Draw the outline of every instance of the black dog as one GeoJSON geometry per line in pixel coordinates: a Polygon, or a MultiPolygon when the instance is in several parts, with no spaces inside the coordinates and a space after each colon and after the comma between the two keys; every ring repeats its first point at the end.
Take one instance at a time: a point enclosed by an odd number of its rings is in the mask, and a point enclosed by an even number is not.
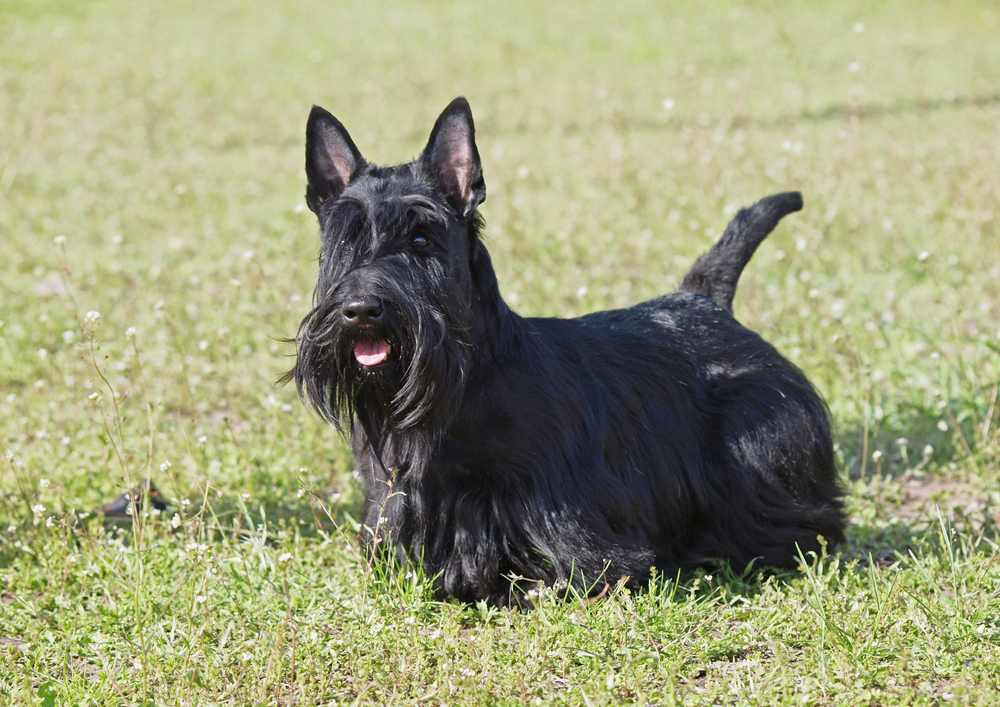
{"type": "Polygon", "coordinates": [[[373,552],[400,567],[421,565],[441,595],[508,606],[540,582],[592,594],[624,576],[630,585],[646,584],[654,567],[667,574],[716,560],[730,561],[739,572],[752,564],[794,568],[800,550],[805,553],[842,540],[843,526],[826,406],[799,370],[731,316],[731,304],[738,277],[756,248],[783,216],[802,207],[799,193],[774,195],[739,213],[716,245],[696,262],[678,292],[625,309],[595,313],[573,320],[521,318],[502,301],[490,258],[479,235],[483,222],[477,210],[486,193],[469,104],[459,97],[438,118],[423,153],[412,163],[383,168],[366,162],[337,118],[315,106],[308,121],[306,146],[307,202],[322,226],[322,249],[314,307],[299,327],[296,364],[285,378],[295,380],[301,396],[337,426],[350,424],[355,459],[367,491],[363,534],[373,552]]]}

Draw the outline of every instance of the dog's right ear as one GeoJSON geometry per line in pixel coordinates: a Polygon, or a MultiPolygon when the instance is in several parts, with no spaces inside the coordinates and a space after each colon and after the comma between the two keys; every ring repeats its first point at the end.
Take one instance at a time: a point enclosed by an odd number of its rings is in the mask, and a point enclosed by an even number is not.
{"type": "Polygon", "coordinates": [[[343,125],[329,112],[317,106],[313,106],[308,120],[306,132],[306,173],[308,182],[306,200],[310,209],[317,215],[322,204],[331,199],[336,200],[349,183],[353,175],[362,169],[366,163],[343,125]]]}

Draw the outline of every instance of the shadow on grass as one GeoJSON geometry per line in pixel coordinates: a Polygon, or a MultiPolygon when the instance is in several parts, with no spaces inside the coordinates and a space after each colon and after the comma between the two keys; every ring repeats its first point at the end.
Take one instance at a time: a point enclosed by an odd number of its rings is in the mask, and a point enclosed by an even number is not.
{"type": "Polygon", "coordinates": [[[148,518],[150,512],[166,519],[179,515],[184,523],[199,516],[206,532],[215,539],[227,538],[235,542],[264,537],[266,546],[281,546],[281,539],[291,532],[303,537],[341,537],[354,542],[360,529],[357,523],[365,500],[360,488],[352,487],[343,492],[336,491],[337,486],[325,486],[321,488],[300,489],[297,493],[275,486],[256,495],[231,493],[219,494],[211,490],[202,496],[185,496],[156,489],[151,496],[148,491],[151,485],[155,489],[155,482],[147,478],[127,492],[111,499],[93,512],[102,517],[105,526],[130,533],[133,522],[132,502],[148,518]]]}
{"type": "MultiPolygon", "coordinates": [[[[719,116],[729,128],[775,128],[807,122],[820,123],[831,121],[844,121],[856,117],[871,119],[887,116],[924,115],[942,110],[969,107],[991,107],[1000,103],[1000,92],[976,96],[958,96],[953,98],[927,99],[888,99],[880,103],[862,103],[855,106],[845,102],[831,104],[819,109],[791,112],[768,119],[762,119],[743,114],[728,116],[719,116]]],[[[620,125],[633,130],[653,132],[660,131],[676,131],[678,125],[701,125],[692,117],[688,119],[678,116],[665,120],[651,119],[647,116],[636,115],[627,117],[622,116],[618,118],[620,125]]],[[[566,134],[586,132],[588,128],[582,123],[569,123],[563,127],[566,134]]],[[[528,128],[522,126],[519,131],[528,132],[528,128]]]]}
{"type": "MultiPolygon", "coordinates": [[[[855,116],[874,118],[886,116],[900,116],[906,114],[924,114],[948,108],[981,107],[989,107],[1000,103],[1000,92],[978,96],[965,96],[935,99],[890,99],[880,104],[865,103],[858,106],[852,106],[846,103],[836,103],[817,110],[805,110],[799,113],[782,115],[773,121],[773,125],[785,125],[798,123],[803,121],[820,122],[835,120],[839,121],[855,116]]],[[[743,119],[740,125],[762,122],[743,119]]],[[[734,126],[739,122],[734,120],[734,126]]]]}

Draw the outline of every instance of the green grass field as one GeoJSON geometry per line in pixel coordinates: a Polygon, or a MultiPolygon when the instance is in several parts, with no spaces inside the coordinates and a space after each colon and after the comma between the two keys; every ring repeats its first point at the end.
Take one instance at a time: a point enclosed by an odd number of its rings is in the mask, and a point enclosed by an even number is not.
{"type": "Polygon", "coordinates": [[[997,561],[1000,499],[1000,199],[1000,6],[991,0],[836,2],[758,0],[609,3],[121,1],[0,0],[0,447],[0,705],[465,704],[919,705],[1000,704],[1000,565],[997,561]],[[409,159],[423,147],[435,117],[456,94],[472,102],[489,195],[482,208],[503,294],[524,315],[568,316],[634,303],[671,289],[738,208],[777,190],[802,190],[807,208],[785,220],[752,260],[736,296],[736,314],[801,366],[829,401],[850,515],[849,543],[823,558],[807,558],[800,573],[759,577],[718,570],[589,603],[544,597],[528,615],[435,602],[421,578],[387,579],[357,555],[353,522],[361,503],[345,442],[275,382],[291,365],[291,337],[309,307],[319,242],[315,219],[304,207],[303,141],[308,108],[319,103],[343,120],[366,158],[384,164],[409,159]],[[149,476],[172,504],[168,511],[105,523],[93,510],[149,476]]]}

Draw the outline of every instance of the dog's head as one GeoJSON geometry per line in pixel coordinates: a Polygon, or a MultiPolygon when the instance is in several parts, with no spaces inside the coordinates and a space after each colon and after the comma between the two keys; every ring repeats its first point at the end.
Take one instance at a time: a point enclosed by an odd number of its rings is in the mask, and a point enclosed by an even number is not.
{"type": "Polygon", "coordinates": [[[470,108],[464,98],[456,98],[439,117],[422,154],[415,161],[385,169],[366,162],[342,124],[324,109],[314,106],[308,120],[306,145],[307,205],[319,218],[322,234],[319,274],[312,310],[301,323],[297,338],[297,360],[287,377],[295,381],[301,396],[337,426],[357,415],[370,437],[392,429],[441,430],[452,418],[461,398],[467,373],[476,284],[472,262],[487,257],[478,238],[481,220],[476,209],[486,194],[470,108]]]}

